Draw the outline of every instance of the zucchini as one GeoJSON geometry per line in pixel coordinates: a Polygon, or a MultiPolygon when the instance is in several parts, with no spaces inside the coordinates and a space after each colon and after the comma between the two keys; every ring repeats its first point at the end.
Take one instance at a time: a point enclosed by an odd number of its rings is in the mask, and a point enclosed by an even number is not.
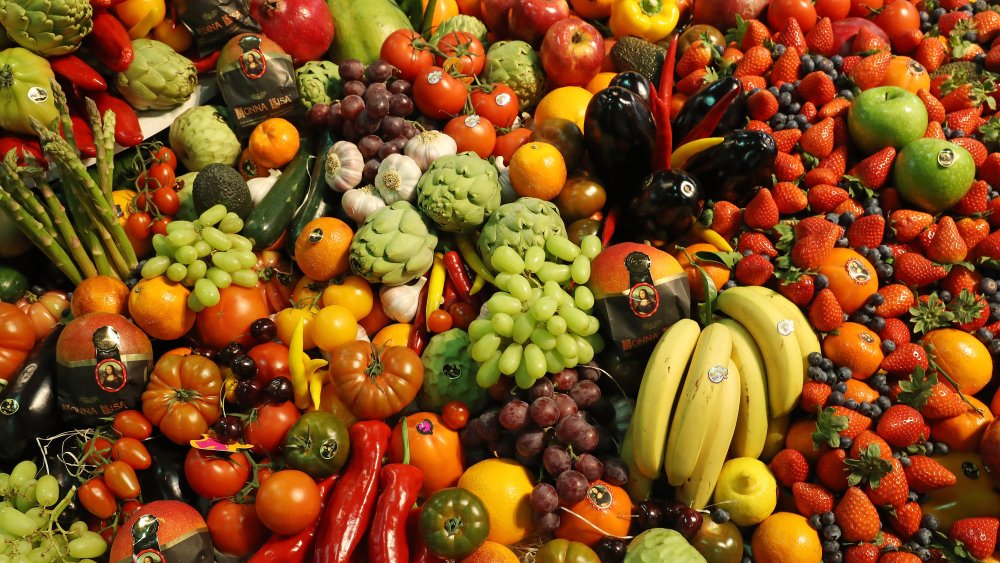
{"type": "Polygon", "coordinates": [[[23,296],[28,288],[28,279],[21,271],[8,265],[0,264],[0,301],[12,303],[15,302],[23,296]]]}
{"type": "Polygon", "coordinates": [[[291,223],[295,211],[301,204],[305,196],[309,182],[308,167],[312,155],[309,149],[310,143],[304,139],[298,153],[263,199],[251,212],[245,221],[241,234],[252,241],[255,249],[265,249],[276,243],[291,223]]]}
{"type": "Polygon", "coordinates": [[[294,259],[296,240],[306,224],[315,219],[328,215],[335,210],[339,203],[341,195],[328,187],[325,180],[325,166],[328,150],[332,143],[328,134],[324,132],[317,141],[318,152],[312,168],[312,172],[307,192],[302,203],[297,209],[291,222],[286,243],[286,253],[294,259]]]}

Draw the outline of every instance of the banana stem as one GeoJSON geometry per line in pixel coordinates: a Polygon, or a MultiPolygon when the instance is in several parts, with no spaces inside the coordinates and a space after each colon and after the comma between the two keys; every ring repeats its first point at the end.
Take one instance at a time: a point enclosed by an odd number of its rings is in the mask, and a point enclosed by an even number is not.
{"type": "Polygon", "coordinates": [[[56,196],[51,187],[40,174],[34,176],[34,181],[45,201],[57,230],[63,238],[70,253],[74,259],[84,277],[95,277],[98,273],[92,258],[86,251],[66,212],[65,208],[56,196]]]}
{"type": "Polygon", "coordinates": [[[73,284],[79,284],[83,278],[78,268],[62,247],[57,244],[53,236],[44,229],[43,225],[31,217],[4,189],[0,188],[0,206],[15,222],[21,232],[39,248],[70,280],[73,284]]]}

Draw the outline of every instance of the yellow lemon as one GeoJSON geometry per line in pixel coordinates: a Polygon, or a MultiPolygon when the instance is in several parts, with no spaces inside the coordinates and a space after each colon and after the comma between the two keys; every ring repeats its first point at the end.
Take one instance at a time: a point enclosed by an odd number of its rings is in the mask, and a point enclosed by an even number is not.
{"type": "Polygon", "coordinates": [[[520,463],[510,459],[487,459],[468,468],[459,479],[458,486],[470,491],[480,498],[488,509],[490,521],[490,531],[488,540],[505,545],[512,545],[522,541],[533,531],[532,514],[530,495],[533,487],[529,473],[520,463]]]}
{"type": "Polygon", "coordinates": [[[732,521],[739,526],[750,526],[760,523],[773,513],[777,503],[777,485],[775,479],[767,465],[755,458],[743,457],[728,460],[723,466],[714,494],[715,503],[729,511],[732,521]]]}
{"type": "Polygon", "coordinates": [[[593,94],[585,89],[577,86],[568,86],[555,89],[544,96],[537,106],[534,115],[534,121],[536,126],[551,117],[559,117],[575,122],[582,132],[584,128],[584,121],[587,107],[593,94]]]}

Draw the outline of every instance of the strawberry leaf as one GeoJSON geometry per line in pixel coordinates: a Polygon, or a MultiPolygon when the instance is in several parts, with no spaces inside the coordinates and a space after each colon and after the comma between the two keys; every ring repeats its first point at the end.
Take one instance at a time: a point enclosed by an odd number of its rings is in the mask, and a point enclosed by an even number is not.
{"type": "Polygon", "coordinates": [[[839,447],[841,441],[840,432],[849,428],[849,420],[847,416],[841,415],[837,415],[835,410],[831,406],[819,412],[816,424],[816,431],[812,434],[812,438],[814,445],[814,449],[818,450],[821,445],[826,444],[833,448],[839,447]]]}
{"type": "Polygon", "coordinates": [[[932,372],[928,375],[921,366],[917,366],[911,375],[909,380],[901,381],[899,384],[902,391],[898,398],[899,402],[910,406],[919,411],[926,405],[932,394],[932,388],[939,382],[936,374],[932,372]]]}

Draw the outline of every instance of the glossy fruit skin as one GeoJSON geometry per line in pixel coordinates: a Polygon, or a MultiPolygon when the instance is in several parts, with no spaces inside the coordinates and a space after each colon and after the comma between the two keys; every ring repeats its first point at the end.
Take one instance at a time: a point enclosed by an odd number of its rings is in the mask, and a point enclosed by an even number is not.
{"type": "Polygon", "coordinates": [[[381,46],[380,57],[399,69],[401,78],[412,82],[417,75],[423,68],[433,65],[435,56],[430,51],[415,48],[413,44],[414,40],[422,40],[419,34],[413,30],[399,29],[388,36],[381,46]]]}
{"type": "MultiPolygon", "coordinates": [[[[3,422],[0,426],[0,459],[9,460],[21,459],[23,453],[36,444],[35,437],[54,434],[59,424],[59,417],[56,390],[56,345],[62,328],[58,327],[51,335],[31,351],[24,360],[17,363],[11,376],[5,381],[6,385],[0,394],[0,403],[9,400],[16,401],[19,406],[17,411],[3,417],[3,422]]],[[[4,369],[4,349],[0,346],[0,369],[4,369]]],[[[3,334],[3,324],[0,320],[0,334],[3,334]]]]}
{"type": "Polygon", "coordinates": [[[117,433],[124,437],[130,437],[139,440],[144,440],[152,435],[152,424],[140,411],[134,410],[128,410],[117,413],[114,418],[112,426],[117,433]]]}
{"type": "Polygon", "coordinates": [[[257,513],[263,523],[275,532],[286,534],[297,534],[317,520],[320,515],[321,505],[319,490],[313,479],[303,472],[295,470],[284,470],[276,472],[263,483],[258,491],[257,513]]]}
{"type": "Polygon", "coordinates": [[[81,503],[88,512],[100,518],[107,518],[113,515],[117,509],[117,502],[115,496],[101,477],[94,477],[80,486],[77,494],[81,503]]]}
{"type": "Polygon", "coordinates": [[[770,4],[767,12],[768,22],[773,29],[781,30],[785,27],[785,22],[788,18],[792,18],[796,19],[803,33],[807,33],[815,24],[817,17],[816,10],[811,1],[807,0],[776,0],[770,4]]]}
{"type": "Polygon", "coordinates": [[[263,382],[267,382],[278,377],[290,378],[290,370],[288,364],[288,348],[281,343],[273,342],[269,342],[252,347],[246,354],[253,359],[257,367],[257,378],[263,382]]]}
{"type": "Polygon", "coordinates": [[[287,401],[279,404],[267,404],[257,408],[257,418],[247,423],[244,429],[244,434],[246,441],[254,446],[253,451],[260,454],[275,454],[284,442],[287,434],[300,419],[301,415],[293,402],[287,401]]]}
{"type": "Polygon", "coordinates": [[[737,91],[736,97],[729,105],[718,124],[712,132],[712,136],[719,136],[739,128],[746,123],[746,102],[742,83],[736,77],[728,76],[719,79],[704,86],[686,99],[678,115],[672,120],[672,131],[674,147],[678,147],[681,142],[705,117],[708,112],[727,95],[734,91],[737,91]]]}
{"type": "Polygon", "coordinates": [[[142,413],[169,438],[176,443],[183,444],[200,437],[219,416],[219,396],[222,386],[221,374],[214,362],[201,356],[163,356],[157,363],[142,397],[142,413]]]}
{"type": "Polygon", "coordinates": [[[124,500],[137,498],[140,492],[140,487],[138,479],[134,469],[128,464],[123,461],[114,461],[105,465],[103,477],[105,482],[110,490],[120,499],[124,500]]]}
{"type": "Polygon", "coordinates": [[[563,157],[568,172],[577,168],[585,155],[584,142],[584,136],[575,122],[563,118],[551,117],[534,127],[531,140],[545,142],[554,146],[563,157]]]}
{"type": "Polygon", "coordinates": [[[443,53],[445,57],[438,57],[438,63],[443,65],[444,61],[448,58],[454,57],[460,60],[462,75],[477,75],[482,71],[485,64],[485,51],[481,42],[473,34],[462,31],[455,31],[447,34],[439,40],[437,47],[443,53]]]}
{"type": "Polygon", "coordinates": [[[436,556],[448,558],[458,558],[467,556],[484,543],[489,534],[489,514],[483,502],[476,496],[467,490],[456,487],[441,490],[428,498],[421,510],[419,521],[419,527],[426,546],[436,556]],[[456,520],[463,525],[455,532],[447,532],[456,520]]]}
{"type": "Polygon", "coordinates": [[[777,155],[777,146],[772,135],[756,131],[739,129],[725,134],[723,142],[696,154],[685,163],[683,170],[697,179],[705,189],[707,198],[714,201],[727,200],[742,207],[753,197],[755,191],[747,188],[761,185],[771,174],[774,161],[777,155]]]}
{"type": "Polygon", "coordinates": [[[730,521],[719,525],[710,518],[704,518],[699,532],[691,541],[692,545],[701,553],[708,563],[737,563],[742,560],[743,550],[743,540],[738,527],[730,521]]]}
{"type": "Polygon", "coordinates": [[[59,290],[49,290],[38,296],[28,295],[17,301],[16,305],[30,318],[35,331],[36,339],[40,341],[52,333],[56,325],[62,320],[65,313],[71,306],[66,292],[59,290]]]}
{"type": "Polygon", "coordinates": [[[284,447],[284,454],[289,467],[302,471],[315,478],[326,477],[337,473],[346,462],[350,447],[350,441],[347,429],[343,422],[334,414],[322,411],[316,411],[304,414],[285,436],[284,447]]]}
{"type": "Polygon", "coordinates": [[[640,73],[633,71],[626,71],[617,74],[611,80],[608,87],[621,87],[631,91],[641,98],[648,106],[652,99],[652,85],[648,78],[640,73]]]}
{"type": "Polygon", "coordinates": [[[256,288],[246,288],[235,285],[219,290],[220,302],[211,307],[207,307],[197,315],[196,325],[203,342],[212,349],[220,349],[230,342],[248,335],[250,324],[255,320],[268,315],[267,305],[260,290],[256,288]]]}
{"type": "Polygon", "coordinates": [[[144,470],[149,468],[152,464],[152,458],[148,450],[141,441],[134,438],[124,437],[115,441],[112,447],[112,459],[121,461],[125,463],[135,470],[144,470]]]}
{"type": "Polygon", "coordinates": [[[584,128],[584,141],[596,173],[607,191],[609,201],[613,204],[628,201],[634,194],[642,179],[651,171],[653,150],[655,146],[656,126],[649,108],[636,93],[621,87],[609,87],[595,94],[587,106],[584,128]]]}
{"type": "Polygon", "coordinates": [[[536,554],[536,563],[600,563],[601,559],[594,550],[584,544],[577,542],[573,542],[563,539],[556,539],[546,542],[536,554]]]}
{"type": "Polygon", "coordinates": [[[0,357],[0,380],[8,380],[15,374],[22,364],[35,344],[36,338],[35,330],[29,317],[14,305],[7,303],[0,303],[0,357]]]}
{"type": "Polygon", "coordinates": [[[686,234],[705,208],[705,194],[698,179],[681,170],[668,169],[654,171],[643,180],[640,193],[636,195],[625,209],[622,224],[641,238],[662,241],[672,241],[686,234]]]}
{"type": "Polygon", "coordinates": [[[207,515],[207,524],[212,537],[214,547],[223,553],[236,557],[242,557],[256,551],[268,537],[269,532],[263,525],[257,515],[255,504],[251,503],[236,503],[228,499],[223,499],[212,506],[207,515]]]}
{"type": "MultiPolygon", "coordinates": [[[[420,412],[407,417],[407,430],[410,452],[410,463],[424,470],[424,478],[420,495],[425,498],[442,489],[455,486],[464,469],[464,452],[457,432],[446,425],[438,414],[427,412],[420,412]]],[[[398,424],[394,429],[390,440],[389,451],[389,459],[396,464],[403,461],[402,425],[398,424]]]]}
{"type": "Polygon", "coordinates": [[[419,356],[406,346],[391,346],[377,350],[369,343],[362,341],[354,341],[336,347],[330,354],[330,377],[340,397],[356,416],[363,419],[384,419],[400,411],[414,399],[423,379],[423,365],[419,356]]]}
{"type": "Polygon", "coordinates": [[[210,499],[234,496],[246,483],[250,475],[250,468],[246,454],[239,452],[228,454],[221,454],[191,448],[188,452],[184,462],[184,475],[186,480],[199,496],[210,499]]]}

